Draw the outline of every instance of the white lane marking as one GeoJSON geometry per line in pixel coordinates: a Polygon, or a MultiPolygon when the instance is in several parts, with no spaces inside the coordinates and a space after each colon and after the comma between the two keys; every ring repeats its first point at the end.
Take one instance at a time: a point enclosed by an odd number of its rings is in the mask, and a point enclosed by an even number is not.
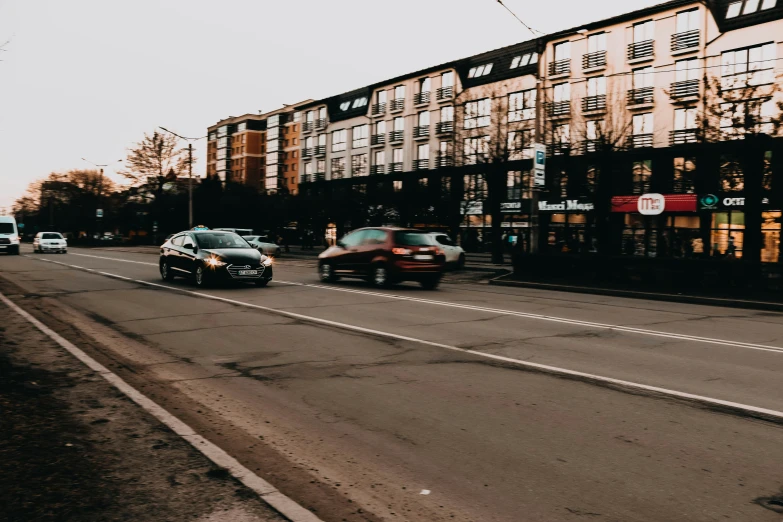
{"type": "MultiPolygon", "coordinates": [[[[130,385],[121,378],[18,306],[0,292],[0,300],[92,370],[98,374],[146,411],[152,415],[189,443],[215,464],[226,469],[238,480],[254,491],[265,501],[293,522],[322,522],[319,518],[281,493],[269,483],[244,466],[219,447],[198,434],[193,429],[130,385]]],[[[99,272],[116,278],[116,275],[99,272]]]]}
{"type": "MultiPolygon", "coordinates": [[[[686,341],[777,353],[783,353],[783,347],[690,335],[627,326],[593,322],[524,312],[443,301],[394,294],[344,288],[315,284],[284,281],[275,279],[275,283],[307,287],[324,290],[365,295],[446,307],[462,309],[557,323],[599,329],[686,341]]],[[[157,264],[81,254],[75,254],[88,257],[157,266],[157,264]]],[[[44,259],[46,261],[62,264],[56,261],[44,259]]]]}
{"type": "MultiPolygon", "coordinates": [[[[158,266],[158,263],[153,263],[136,261],[117,258],[102,256],[83,254],[72,252],[71,255],[99,259],[121,262],[136,264],[146,265],[151,266],[158,266]]],[[[47,259],[42,259],[40,260],[56,262],[51,260],[47,259]]]]}
{"type": "MultiPolygon", "coordinates": [[[[512,364],[553,374],[579,378],[597,383],[614,385],[702,403],[727,408],[747,414],[769,418],[773,418],[777,421],[783,420],[783,411],[779,411],[670,389],[583,372],[511,358],[412,337],[320,318],[208,294],[136,279],[131,281],[139,284],[173,291],[185,294],[258,310],[299,320],[357,332],[374,336],[390,338],[472,355],[479,357],[512,364]]],[[[101,274],[126,280],[125,277],[107,273],[101,274]]],[[[53,263],[70,266],[64,263],[49,260],[53,263]]],[[[95,274],[99,272],[87,269],[95,274]]]]}

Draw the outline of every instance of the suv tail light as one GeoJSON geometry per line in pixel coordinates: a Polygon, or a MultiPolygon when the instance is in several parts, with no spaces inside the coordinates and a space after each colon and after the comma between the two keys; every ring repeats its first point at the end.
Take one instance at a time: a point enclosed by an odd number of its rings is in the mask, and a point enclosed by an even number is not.
{"type": "Polygon", "coordinates": [[[392,253],[396,255],[404,256],[411,255],[412,251],[408,249],[404,248],[398,248],[396,247],[392,249],[392,253]]]}

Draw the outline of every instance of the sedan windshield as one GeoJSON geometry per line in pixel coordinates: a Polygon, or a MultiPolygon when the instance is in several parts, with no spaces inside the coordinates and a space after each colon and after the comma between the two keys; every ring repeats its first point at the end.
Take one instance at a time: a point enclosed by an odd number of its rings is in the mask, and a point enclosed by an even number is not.
{"type": "Polygon", "coordinates": [[[57,233],[45,233],[42,235],[42,239],[50,240],[61,239],[63,238],[61,234],[57,233]]]}
{"type": "Polygon", "coordinates": [[[252,248],[243,238],[236,234],[232,233],[201,233],[195,235],[199,247],[205,249],[220,249],[237,248],[248,249],[252,248]]]}

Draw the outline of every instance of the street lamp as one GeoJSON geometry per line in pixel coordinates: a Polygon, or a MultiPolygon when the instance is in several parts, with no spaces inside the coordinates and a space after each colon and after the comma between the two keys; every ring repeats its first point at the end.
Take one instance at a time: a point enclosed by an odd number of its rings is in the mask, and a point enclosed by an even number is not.
{"type": "Polygon", "coordinates": [[[182,136],[159,125],[160,129],[178,138],[188,142],[188,163],[189,169],[188,192],[189,196],[188,207],[189,228],[193,228],[193,186],[192,173],[193,151],[193,147],[192,142],[206,138],[207,136],[196,138],[190,138],[182,136]]]}
{"type": "Polygon", "coordinates": [[[98,216],[99,204],[100,206],[103,194],[104,171],[104,167],[108,167],[124,161],[121,159],[116,161],[108,164],[97,164],[87,159],[82,157],[81,159],[86,162],[91,164],[96,167],[100,168],[100,178],[98,196],[96,206],[96,220],[101,219],[103,216],[98,216]]]}

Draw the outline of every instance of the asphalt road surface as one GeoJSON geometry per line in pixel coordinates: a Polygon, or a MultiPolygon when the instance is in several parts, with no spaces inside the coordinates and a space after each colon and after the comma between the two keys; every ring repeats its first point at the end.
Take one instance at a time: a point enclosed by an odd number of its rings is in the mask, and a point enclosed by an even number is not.
{"type": "Polygon", "coordinates": [[[266,288],[247,286],[199,290],[183,280],[162,283],[154,254],[72,248],[67,255],[0,256],[0,274],[15,284],[20,305],[33,308],[64,335],[88,345],[93,355],[282,491],[326,520],[487,521],[781,521],[783,510],[783,418],[783,397],[783,314],[471,284],[443,284],[438,291],[425,291],[412,284],[379,291],[359,282],[319,283],[313,262],[280,259],[275,268],[276,281],[266,288]],[[557,375],[562,370],[581,372],[577,375],[557,375]]]}

